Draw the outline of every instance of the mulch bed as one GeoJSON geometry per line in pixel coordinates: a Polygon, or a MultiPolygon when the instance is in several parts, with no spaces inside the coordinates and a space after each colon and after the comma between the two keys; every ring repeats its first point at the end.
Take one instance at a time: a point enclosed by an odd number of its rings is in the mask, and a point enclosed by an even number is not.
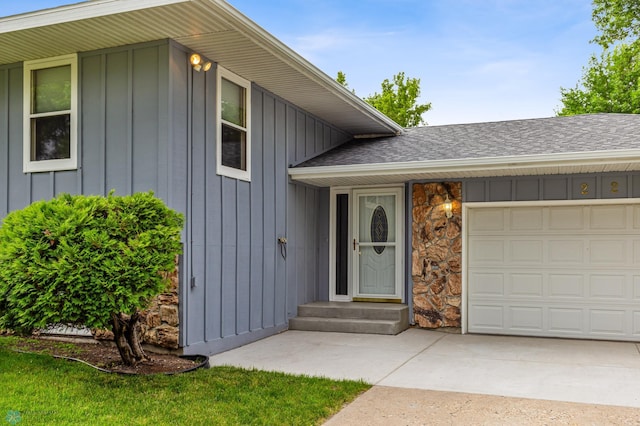
{"type": "Polygon", "coordinates": [[[12,349],[23,352],[47,354],[53,356],[78,360],[104,371],[125,374],[174,374],[189,371],[203,366],[207,360],[204,356],[190,359],[173,354],[167,354],[153,353],[146,349],[146,354],[151,360],[147,362],[142,362],[132,368],[122,364],[122,360],[116,347],[112,342],[101,342],[93,340],[82,342],[77,339],[70,342],[65,339],[63,343],[56,339],[39,337],[39,338],[20,339],[12,349]]]}

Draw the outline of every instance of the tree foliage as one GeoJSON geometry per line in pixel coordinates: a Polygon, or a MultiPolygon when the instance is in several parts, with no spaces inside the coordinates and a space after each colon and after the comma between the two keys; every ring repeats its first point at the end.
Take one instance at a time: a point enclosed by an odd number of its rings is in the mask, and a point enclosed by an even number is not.
{"type": "Polygon", "coordinates": [[[601,32],[594,38],[594,42],[600,44],[603,48],[607,48],[617,42],[634,42],[640,38],[640,3],[636,0],[593,0],[593,9],[592,18],[597,28],[601,32]]]}
{"type": "Polygon", "coordinates": [[[346,80],[346,76],[344,72],[340,71],[338,71],[336,79],[337,82],[346,88],[348,88],[348,84],[346,80]]]}
{"type": "Polygon", "coordinates": [[[600,33],[592,40],[604,49],[599,56],[592,55],[588,66],[583,69],[583,74],[578,84],[573,88],[560,88],[562,106],[557,115],[571,115],[589,113],[640,113],[640,3],[636,0],[593,0],[593,20],[600,33]]]}
{"type": "Polygon", "coordinates": [[[602,54],[600,58],[592,57],[589,65],[584,71],[580,86],[568,89],[561,88],[561,96],[563,107],[557,115],[570,115],[590,113],[640,113],[640,47],[639,43],[629,44],[620,44],[602,54]]]}
{"type": "MultiPolygon", "coordinates": [[[[362,98],[368,103],[403,127],[411,127],[426,124],[421,115],[431,109],[431,103],[422,104],[418,104],[417,100],[420,95],[420,79],[407,77],[403,71],[393,76],[392,81],[385,79],[381,85],[381,92],[362,98]]],[[[336,81],[348,89],[345,74],[339,70],[336,81]]]]}
{"type": "Polygon", "coordinates": [[[63,194],[49,201],[38,201],[23,209],[11,212],[3,221],[0,231],[0,328],[26,333],[56,325],[85,326],[91,328],[112,328],[123,360],[129,365],[147,357],[139,346],[137,331],[138,310],[146,308],[152,298],[166,289],[169,273],[175,269],[175,259],[181,249],[180,237],[183,224],[183,217],[166,206],[149,192],[122,197],[111,194],[106,197],[63,194]]]}

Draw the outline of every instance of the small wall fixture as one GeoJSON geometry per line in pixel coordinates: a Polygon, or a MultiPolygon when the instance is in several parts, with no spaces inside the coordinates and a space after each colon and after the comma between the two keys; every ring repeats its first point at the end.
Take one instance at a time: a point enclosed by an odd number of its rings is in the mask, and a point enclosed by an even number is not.
{"type": "Polygon", "coordinates": [[[192,53],[189,59],[190,64],[191,64],[195,71],[200,72],[201,70],[206,72],[207,71],[211,69],[212,65],[213,64],[209,61],[203,61],[202,57],[198,54],[196,53],[192,53]]]}
{"type": "Polygon", "coordinates": [[[447,193],[444,201],[443,206],[446,218],[451,218],[453,214],[452,211],[453,207],[452,202],[449,198],[448,194],[447,193]]]}

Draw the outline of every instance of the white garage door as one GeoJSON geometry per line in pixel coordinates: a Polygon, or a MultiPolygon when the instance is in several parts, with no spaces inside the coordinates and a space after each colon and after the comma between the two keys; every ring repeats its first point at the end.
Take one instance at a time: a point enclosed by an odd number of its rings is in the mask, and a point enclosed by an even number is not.
{"type": "Polygon", "coordinates": [[[467,328],[469,332],[521,335],[626,340],[640,340],[640,206],[629,205],[611,205],[532,207],[469,208],[467,224],[467,289],[468,305],[467,328]]]}

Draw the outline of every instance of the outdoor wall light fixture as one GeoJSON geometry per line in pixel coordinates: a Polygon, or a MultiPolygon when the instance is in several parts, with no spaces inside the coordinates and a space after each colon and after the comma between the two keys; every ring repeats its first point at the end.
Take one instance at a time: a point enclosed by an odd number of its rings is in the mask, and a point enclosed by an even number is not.
{"type": "Polygon", "coordinates": [[[203,61],[202,57],[198,54],[196,53],[192,53],[189,59],[190,64],[191,64],[195,71],[200,72],[201,70],[206,72],[207,71],[211,69],[212,65],[213,64],[209,61],[203,61]]]}
{"type": "Polygon", "coordinates": [[[443,206],[444,211],[447,218],[451,218],[453,214],[452,212],[452,208],[453,208],[452,202],[449,198],[448,194],[446,194],[443,206]]]}

